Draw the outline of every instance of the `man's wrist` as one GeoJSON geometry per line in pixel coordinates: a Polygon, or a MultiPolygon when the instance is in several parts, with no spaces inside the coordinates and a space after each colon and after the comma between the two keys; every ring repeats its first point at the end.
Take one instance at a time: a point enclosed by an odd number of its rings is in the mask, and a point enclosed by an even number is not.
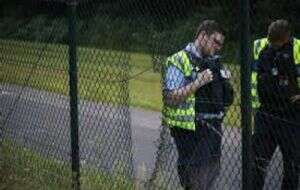
{"type": "Polygon", "coordinates": [[[202,84],[201,80],[197,78],[194,82],[194,86],[197,88],[201,87],[202,85],[202,84]]]}

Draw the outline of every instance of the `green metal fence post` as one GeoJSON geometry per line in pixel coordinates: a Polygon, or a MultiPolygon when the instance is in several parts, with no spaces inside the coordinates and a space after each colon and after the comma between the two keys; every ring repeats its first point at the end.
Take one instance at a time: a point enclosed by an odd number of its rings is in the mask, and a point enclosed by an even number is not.
{"type": "Polygon", "coordinates": [[[78,117],[78,91],[77,86],[78,82],[77,71],[77,65],[76,42],[76,7],[77,5],[76,0],[68,1],[69,17],[68,15],[69,21],[69,83],[70,91],[69,89],[70,101],[70,109],[71,123],[70,121],[71,129],[71,146],[72,168],[72,185],[73,189],[78,190],[80,189],[80,171],[79,148],[79,139],[78,130],[79,126],[78,117]]]}
{"type": "Polygon", "coordinates": [[[252,178],[251,177],[251,134],[251,96],[250,98],[251,88],[250,82],[251,76],[251,71],[250,48],[250,29],[249,0],[241,0],[241,10],[240,14],[241,22],[240,20],[241,30],[240,48],[241,64],[241,108],[242,118],[241,122],[242,128],[242,189],[245,190],[251,189],[252,178]]]}

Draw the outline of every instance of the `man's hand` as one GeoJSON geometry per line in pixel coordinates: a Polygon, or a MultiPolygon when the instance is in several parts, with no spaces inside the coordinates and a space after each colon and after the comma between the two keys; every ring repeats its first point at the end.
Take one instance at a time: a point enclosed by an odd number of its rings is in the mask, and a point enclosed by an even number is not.
{"type": "Polygon", "coordinates": [[[199,73],[197,73],[197,77],[195,81],[198,86],[200,87],[205,85],[213,80],[213,75],[211,70],[209,69],[207,69],[199,73]]]}
{"type": "Polygon", "coordinates": [[[291,102],[294,103],[299,102],[300,104],[299,100],[300,102],[300,94],[298,95],[292,96],[291,98],[291,102]]]}

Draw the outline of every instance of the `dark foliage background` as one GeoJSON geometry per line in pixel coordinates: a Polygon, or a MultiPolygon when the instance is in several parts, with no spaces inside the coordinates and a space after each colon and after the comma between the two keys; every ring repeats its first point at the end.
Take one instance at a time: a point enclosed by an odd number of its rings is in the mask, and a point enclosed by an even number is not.
{"type": "MultiPolygon", "coordinates": [[[[172,0],[133,0],[78,0],[78,9],[91,10],[88,12],[79,11],[78,20],[78,31],[79,39],[89,34],[89,31],[96,28],[99,33],[92,38],[100,43],[106,41],[109,31],[102,28],[118,28],[120,35],[115,37],[113,40],[131,40],[130,47],[124,47],[110,46],[117,43],[106,42],[101,45],[103,48],[124,49],[132,51],[147,52],[151,52],[151,41],[156,40],[163,40],[167,38],[175,32],[180,38],[174,40],[176,41],[174,49],[179,48],[185,43],[192,40],[196,27],[201,20],[208,18],[216,19],[223,25],[227,32],[227,37],[228,41],[234,44],[238,37],[237,35],[239,20],[239,0],[226,0],[219,2],[212,0],[182,0],[180,1],[172,0]],[[129,36],[122,36],[124,32],[129,34],[129,36]]],[[[18,34],[14,31],[18,25],[27,25],[30,27],[43,27],[34,24],[39,20],[46,20],[47,25],[45,27],[50,27],[58,16],[66,17],[66,0],[0,0],[0,38],[13,38],[18,34]],[[7,22],[12,23],[7,27],[7,22]]],[[[280,18],[288,19],[291,23],[295,34],[299,34],[300,30],[300,11],[300,1],[287,0],[283,1],[279,0],[251,0],[252,34],[253,38],[264,36],[268,25],[272,20],[280,18]]],[[[65,42],[66,38],[63,34],[55,40],[58,42],[65,42]]],[[[34,34],[27,35],[28,40],[34,40],[34,34]]],[[[164,54],[169,52],[161,52],[164,54]]]]}

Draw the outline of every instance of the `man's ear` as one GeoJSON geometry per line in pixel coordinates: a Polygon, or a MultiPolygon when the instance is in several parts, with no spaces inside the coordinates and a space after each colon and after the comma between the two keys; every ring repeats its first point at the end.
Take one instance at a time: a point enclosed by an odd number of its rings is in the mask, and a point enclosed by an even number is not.
{"type": "Polygon", "coordinates": [[[206,32],[203,31],[200,33],[199,34],[196,41],[198,42],[195,42],[199,45],[197,46],[202,46],[203,45],[203,41],[207,41],[208,40],[208,36],[207,36],[206,32]]]}
{"type": "Polygon", "coordinates": [[[206,37],[206,33],[207,32],[204,31],[200,32],[197,38],[199,41],[204,39],[206,37]]]}

